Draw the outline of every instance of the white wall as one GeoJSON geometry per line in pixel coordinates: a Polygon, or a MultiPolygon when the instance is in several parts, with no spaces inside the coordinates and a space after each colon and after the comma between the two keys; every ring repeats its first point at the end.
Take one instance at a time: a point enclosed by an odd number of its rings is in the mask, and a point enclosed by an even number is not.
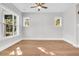
{"type": "Polygon", "coordinates": [[[76,14],[77,12],[76,17],[76,21],[77,25],[76,23],[77,31],[76,30],[77,36],[76,34],[77,37],[77,43],[79,48],[79,13],[78,15],[79,8],[79,4],[77,4],[76,9],[76,14]]]}
{"type": "Polygon", "coordinates": [[[67,41],[75,46],[77,46],[76,31],[76,7],[77,6],[73,5],[64,13],[63,17],[64,15],[63,26],[63,37],[65,41],[67,41]]]}
{"type": "MultiPolygon", "coordinates": [[[[20,29],[19,32],[20,34],[17,36],[12,38],[6,38],[6,39],[4,39],[3,24],[0,24],[0,51],[2,51],[3,49],[7,48],[19,41],[22,39],[21,36],[23,35],[21,33],[22,33],[22,15],[20,11],[14,6],[12,4],[8,4],[6,3],[6,4],[0,4],[0,6],[5,7],[5,9],[8,9],[15,13],[19,15],[19,28],[20,29]]],[[[0,22],[2,22],[2,19],[3,17],[1,15],[2,15],[2,12],[0,11],[0,15],[1,17],[0,17],[0,22]]],[[[1,9],[0,9],[1,10],[1,9]]]]}
{"type": "Polygon", "coordinates": [[[31,39],[35,38],[33,39],[43,38],[48,39],[48,38],[52,39],[57,38],[62,38],[62,28],[56,28],[54,22],[55,24],[55,22],[54,18],[60,16],[62,17],[62,13],[25,13],[24,12],[23,17],[30,17],[31,21],[30,22],[30,27],[26,28],[23,28],[23,34],[24,38],[28,39],[26,38],[33,38],[31,39]]]}
{"type": "MultiPolygon", "coordinates": [[[[2,35],[2,24],[0,23],[0,41],[3,36],[2,35]]],[[[0,7],[0,16],[2,15],[2,11],[0,7]]],[[[2,17],[0,17],[0,21],[1,23],[2,21],[2,17]]]]}
{"type": "MultiPolygon", "coordinates": [[[[1,16],[1,7],[0,9],[0,16],[1,16]]],[[[1,29],[0,31],[0,39],[1,37],[1,29]]],[[[1,23],[0,24],[0,29],[1,27],[1,23]]],[[[1,21],[1,17],[0,17],[0,21],[1,21]]]]}

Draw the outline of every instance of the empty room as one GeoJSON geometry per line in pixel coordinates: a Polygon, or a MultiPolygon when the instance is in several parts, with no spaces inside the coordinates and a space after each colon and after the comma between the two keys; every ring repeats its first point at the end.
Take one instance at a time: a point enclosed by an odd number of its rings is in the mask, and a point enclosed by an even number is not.
{"type": "Polygon", "coordinates": [[[77,3],[0,3],[0,56],[79,56],[79,19],[78,21],[79,17],[79,4],[77,3]]]}

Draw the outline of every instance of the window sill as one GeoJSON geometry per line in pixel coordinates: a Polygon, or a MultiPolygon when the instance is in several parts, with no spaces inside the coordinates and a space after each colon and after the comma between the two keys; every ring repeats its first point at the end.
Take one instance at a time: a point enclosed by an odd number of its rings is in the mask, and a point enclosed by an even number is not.
{"type": "Polygon", "coordinates": [[[5,37],[2,39],[9,39],[13,38],[17,36],[18,36],[20,35],[16,35],[12,36],[5,37]]]}

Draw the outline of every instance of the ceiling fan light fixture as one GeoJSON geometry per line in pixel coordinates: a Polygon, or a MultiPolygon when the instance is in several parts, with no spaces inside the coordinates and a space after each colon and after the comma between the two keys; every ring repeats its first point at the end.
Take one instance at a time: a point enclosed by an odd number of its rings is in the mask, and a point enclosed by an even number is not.
{"type": "Polygon", "coordinates": [[[36,8],[41,9],[41,7],[39,6],[36,8]]]}
{"type": "Polygon", "coordinates": [[[39,5],[37,8],[39,12],[41,8],[41,7],[39,5]]]}
{"type": "Polygon", "coordinates": [[[33,8],[37,8],[38,10],[39,12],[41,8],[47,9],[49,7],[44,6],[45,3],[35,3],[35,5],[30,7],[33,8]]]}

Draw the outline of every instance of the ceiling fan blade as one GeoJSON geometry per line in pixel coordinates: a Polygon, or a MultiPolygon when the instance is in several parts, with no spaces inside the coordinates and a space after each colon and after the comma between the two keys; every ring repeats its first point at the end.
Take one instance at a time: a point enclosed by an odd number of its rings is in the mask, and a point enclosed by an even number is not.
{"type": "Polygon", "coordinates": [[[31,6],[31,8],[36,8],[38,6],[31,6]]]}
{"type": "Polygon", "coordinates": [[[43,6],[40,7],[47,9],[49,7],[43,6]]]}
{"type": "Polygon", "coordinates": [[[41,3],[39,4],[44,5],[46,3],[41,3]]]}
{"type": "Polygon", "coordinates": [[[38,6],[41,4],[39,3],[34,3],[38,6]]]}
{"type": "Polygon", "coordinates": [[[46,3],[35,3],[37,6],[44,5],[46,3]]]}

